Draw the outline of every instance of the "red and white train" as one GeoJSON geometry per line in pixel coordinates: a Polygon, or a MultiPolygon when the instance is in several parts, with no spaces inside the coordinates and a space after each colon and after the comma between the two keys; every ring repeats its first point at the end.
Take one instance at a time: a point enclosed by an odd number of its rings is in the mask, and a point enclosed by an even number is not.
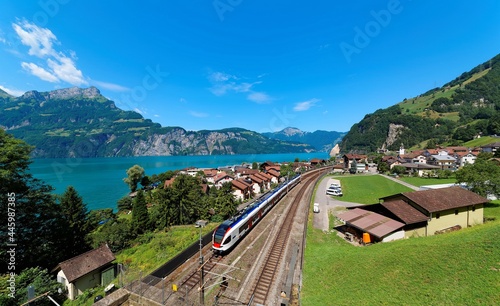
{"type": "Polygon", "coordinates": [[[280,185],[272,191],[267,194],[241,211],[236,215],[220,224],[213,233],[212,246],[215,253],[220,254],[228,253],[254,226],[285,194],[299,183],[301,179],[301,175],[299,174],[288,181],[280,185]]]}

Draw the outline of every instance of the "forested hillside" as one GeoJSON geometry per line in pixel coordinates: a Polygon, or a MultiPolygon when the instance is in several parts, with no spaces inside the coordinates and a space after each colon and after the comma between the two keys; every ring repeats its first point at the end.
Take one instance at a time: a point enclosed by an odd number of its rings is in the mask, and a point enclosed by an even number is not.
{"type": "Polygon", "coordinates": [[[0,128],[34,146],[33,157],[98,157],[131,156],[190,155],[248,154],[267,153],[289,153],[314,151],[313,146],[270,139],[258,133],[240,128],[231,128],[213,131],[187,131],[180,127],[163,127],[159,124],[143,118],[139,113],[121,110],[111,101],[102,96],[97,88],[93,87],[82,89],[74,87],[47,92],[30,91],[17,98],[0,91],[0,128]]]}
{"type": "Polygon", "coordinates": [[[277,132],[267,133],[263,133],[263,135],[272,139],[276,139],[286,141],[302,143],[307,144],[313,146],[316,150],[325,152],[329,152],[335,145],[341,141],[346,132],[328,131],[319,130],[312,132],[305,132],[295,128],[289,127],[277,132]]]}
{"type": "Polygon", "coordinates": [[[358,123],[354,124],[343,140],[341,146],[343,151],[371,152],[383,147],[391,150],[398,149],[402,142],[407,148],[432,139],[432,143],[458,145],[472,139],[477,135],[500,134],[500,54],[488,61],[463,74],[450,82],[414,98],[406,99],[400,103],[386,109],[381,109],[371,114],[366,115],[363,120],[358,123]]]}

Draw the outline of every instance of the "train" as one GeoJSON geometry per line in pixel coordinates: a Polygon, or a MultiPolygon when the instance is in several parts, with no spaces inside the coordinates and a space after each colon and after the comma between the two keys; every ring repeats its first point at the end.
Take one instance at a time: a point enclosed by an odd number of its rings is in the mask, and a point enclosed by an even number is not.
{"type": "Polygon", "coordinates": [[[299,174],[281,184],[276,188],[263,196],[253,203],[248,206],[244,209],[238,212],[238,214],[223,222],[214,230],[212,238],[212,248],[215,254],[222,255],[229,252],[255,225],[258,221],[262,219],[271,208],[287,193],[301,181],[301,175],[299,174]]]}

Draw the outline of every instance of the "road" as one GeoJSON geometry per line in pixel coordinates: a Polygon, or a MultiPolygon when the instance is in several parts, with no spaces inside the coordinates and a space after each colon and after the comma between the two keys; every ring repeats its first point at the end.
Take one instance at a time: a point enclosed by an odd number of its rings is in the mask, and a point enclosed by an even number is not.
{"type": "Polygon", "coordinates": [[[337,197],[331,196],[325,194],[326,189],[334,182],[339,181],[335,179],[330,177],[326,177],[320,182],[315,195],[315,203],[319,203],[320,212],[314,214],[313,224],[314,228],[320,229],[325,231],[329,231],[329,211],[333,211],[340,207],[341,208],[358,206],[363,204],[341,201],[341,197],[337,197]]]}
{"type": "MultiPolygon", "coordinates": [[[[329,231],[329,211],[338,211],[338,208],[353,207],[361,205],[365,205],[364,204],[341,201],[341,197],[330,196],[325,194],[325,190],[334,182],[338,182],[339,181],[331,177],[327,177],[322,179],[316,191],[315,198],[315,203],[319,203],[320,212],[314,214],[313,224],[314,228],[320,229],[325,231],[329,231]]],[[[390,176],[379,174],[384,177],[398,183],[410,188],[414,190],[419,190],[419,187],[412,185],[400,180],[390,176]]]]}

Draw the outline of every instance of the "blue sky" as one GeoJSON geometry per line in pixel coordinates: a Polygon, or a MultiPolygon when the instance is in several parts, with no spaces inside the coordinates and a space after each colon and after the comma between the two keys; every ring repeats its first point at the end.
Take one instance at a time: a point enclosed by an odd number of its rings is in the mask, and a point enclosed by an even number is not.
{"type": "Polygon", "coordinates": [[[122,109],[139,111],[144,117],[166,126],[180,126],[188,130],[217,129],[232,127],[240,127],[259,132],[275,131],[290,126],[306,131],[325,130],[346,131],[367,114],[440,86],[499,53],[500,49],[500,2],[495,0],[471,1],[390,0],[386,1],[279,1],[241,0],[175,1],[127,1],[63,0],[12,1],[0,3],[0,88],[17,96],[28,90],[46,91],[74,86],[83,87],[95,86],[122,109]]]}

